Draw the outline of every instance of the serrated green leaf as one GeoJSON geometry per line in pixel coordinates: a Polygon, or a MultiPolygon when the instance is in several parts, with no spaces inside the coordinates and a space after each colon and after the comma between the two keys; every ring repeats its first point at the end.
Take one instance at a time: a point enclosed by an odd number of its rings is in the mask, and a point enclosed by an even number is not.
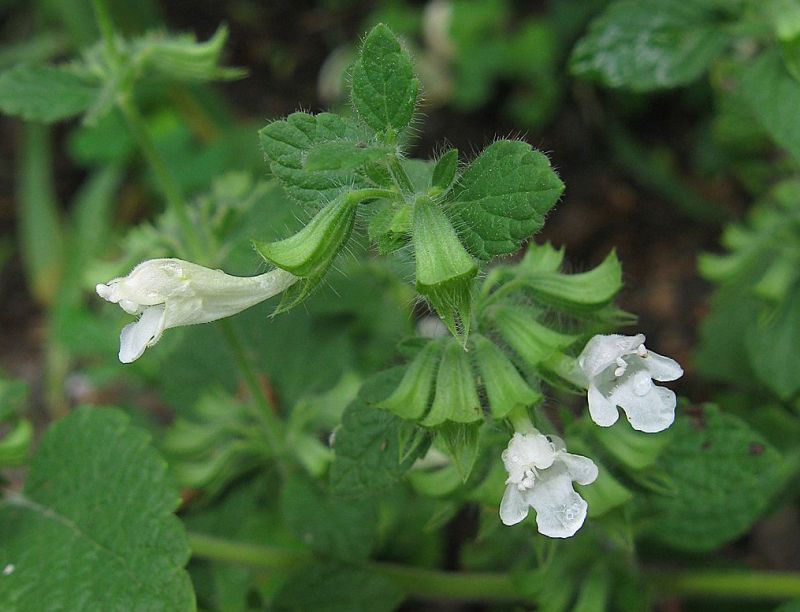
{"type": "Polygon", "coordinates": [[[388,578],[361,568],[319,563],[302,567],[291,576],[276,595],[271,608],[276,612],[306,612],[310,610],[317,612],[391,612],[399,606],[404,597],[403,591],[388,578]]]}
{"type": "Polygon", "coordinates": [[[259,131],[259,138],[272,172],[281,182],[288,193],[298,201],[316,204],[334,199],[345,190],[360,185],[351,168],[337,169],[313,170],[306,167],[306,160],[316,146],[324,145],[329,146],[333,143],[352,144],[357,147],[371,143],[371,138],[365,128],[348,119],[329,113],[314,115],[298,112],[290,115],[284,120],[272,122],[259,131]]]}
{"type": "Polygon", "coordinates": [[[89,610],[142,609],[172,611],[195,609],[192,587],[184,567],[190,555],[183,528],[173,513],[180,499],[168,480],[164,462],[150,445],[146,433],[130,425],[127,418],[117,410],[81,408],[49,428],[32,463],[23,494],[7,498],[0,506],[0,564],[8,570],[0,583],[0,608],[12,610],[89,610]]]}
{"type": "Polygon", "coordinates": [[[415,76],[410,58],[391,31],[384,24],[378,24],[367,36],[362,47],[359,59],[353,67],[352,76],[352,102],[357,112],[364,122],[377,132],[392,130],[398,132],[406,128],[411,121],[416,103],[419,86],[419,81],[415,76]]]}
{"type": "Polygon", "coordinates": [[[0,74],[0,111],[12,115],[19,116],[26,120],[50,123],[73,117],[88,109],[95,101],[98,95],[98,89],[96,85],[89,83],[66,68],[51,66],[20,65],[0,74]]]}
{"type": "Polygon", "coordinates": [[[610,5],[603,14],[592,22],[589,32],[575,47],[570,62],[572,74],[598,80],[610,87],[624,87],[640,91],[684,85],[698,78],[725,47],[729,39],[712,4],[697,0],[618,0],[610,5]]]}
{"type": "Polygon", "coordinates": [[[358,562],[368,557],[372,549],[377,530],[377,518],[374,497],[356,500],[331,497],[314,482],[301,475],[294,475],[286,483],[281,493],[281,506],[284,519],[301,542],[323,555],[351,562],[358,562]]]}
{"type": "Polygon", "coordinates": [[[693,408],[676,420],[671,441],[662,454],[660,463],[673,483],[674,495],[652,495],[650,499],[654,516],[652,535],[665,543],[680,549],[700,552],[712,550],[744,533],[768,506],[770,498],[780,483],[780,455],[766,440],[738,418],[721,412],[714,405],[693,408]]]}
{"type": "Polygon", "coordinates": [[[770,48],[749,65],[742,76],[739,90],[748,104],[751,111],[761,125],[778,145],[784,148],[796,158],[800,159],[800,118],[794,110],[800,106],[800,82],[789,73],[778,51],[770,48]]]}
{"type": "Polygon", "coordinates": [[[367,406],[362,399],[358,399],[347,408],[343,416],[341,426],[336,432],[334,448],[335,458],[331,468],[330,482],[333,493],[345,496],[357,496],[370,494],[393,485],[428,448],[429,440],[426,434],[414,426],[387,412],[367,406]]]}
{"type": "Polygon", "coordinates": [[[521,247],[522,243],[542,227],[546,213],[553,207],[565,187],[552,168],[547,157],[524,142],[501,140],[491,145],[466,169],[448,197],[449,211],[465,245],[472,255],[486,262],[494,256],[514,253],[521,247]]]}

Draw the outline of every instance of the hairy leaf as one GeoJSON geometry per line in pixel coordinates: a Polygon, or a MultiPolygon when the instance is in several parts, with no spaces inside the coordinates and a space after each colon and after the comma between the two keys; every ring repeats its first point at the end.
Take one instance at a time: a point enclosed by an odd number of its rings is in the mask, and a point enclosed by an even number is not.
{"type": "Polygon", "coordinates": [[[691,82],[702,74],[728,42],[728,37],[721,28],[712,4],[695,0],[618,0],[593,22],[589,32],[576,46],[571,59],[571,69],[574,74],[598,80],[610,87],[625,87],[639,91],[678,86],[691,82]]]}
{"type": "Polygon", "coordinates": [[[501,140],[488,147],[465,171],[449,196],[449,211],[467,249],[477,258],[486,261],[495,256],[514,253],[521,247],[522,242],[542,228],[546,214],[554,205],[565,187],[552,168],[547,157],[524,142],[501,140]]]}
{"type": "Polygon", "coordinates": [[[692,407],[674,423],[671,442],[661,455],[660,463],[673,484],[674,492],[670,495],[652,495],[651,500],[655,517],[653,535],[661,541],[680,549],[696,551],[712,550],[744,533],[767,507],[770,497],[780,483],[780,455],[767,441],[737,417],[722,413],[714,406],[692,407]]]}
{"type": "Polygon", "coordinates": [[[117,410],[81,408],[49,429],[32,463],[23,495],[9,497],[0,507],[0,564],[6,571],[0,582],[0,608],[11,610],[154,610],[175,611],[195,609],[194,595],[184,566],[190,555],[183,528],[173,513],[180,499],[167,478],[165,463],[150,445],[146,433],[129,425],[128,419],[117,410]]]}
{"type": "Polygon", "coordinates": [[[20,65],[0,74],[0,111],[7,114],[19,116],[29,121],[54,122],[72,117],[88,109],[98,96],[98,88],[65,68],[49,66],[20,65]]]}
{"type": "MultiPolygon", "coordinates": [[[[259,131],[259,138],[272,172],[281,182],[289,194],[298,201],[317,204],[332,200],[342,192],[357,184],[353,176],[354,165],[348,162],[337,168],[329,160],[330,148],[336,146],[368,147],[369,137],[365,129],[352,121],[329,113],[314,115],[298,112],[290,115],[284,120],[274,121],[259,131]]],[[[369,155],[364,154],[364,164],[369,160],[369,155]]]]}
{"type": "Polygon", "coordinates": [[[419,86],[419,81],[415,76],[410,58],[391,31],[384,24],[378,24],[366,37],[358,60],[352,70],[352,101],[360,117],[377,132],[392,129],[398,131],[403,130],[410,123],[415,107],[419,86]]]}

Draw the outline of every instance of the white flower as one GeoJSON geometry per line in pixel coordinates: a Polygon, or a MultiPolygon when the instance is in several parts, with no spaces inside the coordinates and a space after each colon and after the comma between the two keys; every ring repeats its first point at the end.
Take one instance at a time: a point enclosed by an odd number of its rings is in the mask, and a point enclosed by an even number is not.
{"type": "Polygon", "coordinates": [[[674,360],[647,350],[644,344],[646,338],[642,333],[635,336],[611,335],[596,335],[588,342],[578,359],[578,364],[588,381],[588,400],[590,415],[594,422],[605,427],[613,425],[619,417],[617,406],[622,408],[633,428],[643,432],[654,433],[668,428],[674,420],[676,397],[673,391],[653,384],[653,380],[670,381],[680,378],[684,372],[681,366],[674,360]]]}
{"type": "Polygon", "coordinates": [[[121,331],[119,358],[122,363],[132,363],[141,356],[146,348],[158,342],[164,330],[169,328],[209,322],[235,314],[283,291],[298,279],[294,275],[279,269],[255,277],[238,277],[178,259],[152,259],[139,264],[126,277],[114,279],[105,284],[97,284],[96,289],[99,296],[110,302],[119,304],[127,313],[140,316],[139,320],[126,326],[121,331]]]}
{"type": "Polygon", "coordinates": [[[598,468],[589,458],[568,453],[562,440],[554,436],[547,437],[538,432],[525,434],[515,433],[502,455],[502,459],[509,476],[506,482],[507,486],[500,505],[500,518],[505,525],[514,525],[526,518],[531,506],[536,512],[537,527],[540,533],[550,537],[564,538],[573,536],[584,522],[587,512],[587,503],[573,490],[573,481],[584,486],[594,482],[598,475],[598,468]]]}

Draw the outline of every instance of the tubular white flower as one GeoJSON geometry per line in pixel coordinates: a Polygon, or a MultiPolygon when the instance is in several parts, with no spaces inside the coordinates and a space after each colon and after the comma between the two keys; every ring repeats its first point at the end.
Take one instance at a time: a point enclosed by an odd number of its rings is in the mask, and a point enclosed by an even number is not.
{"type": "Polygon", "coordinates": [[[584,486],[594,482],[598,475],[598,468],[590,458],[567,453],[563,440],[555,436],[546,437],[537,431],[533,433],[515,433],[502,455],[502,459],[509,476],[506,482],[507,486],[500,505],[500,518],[505,525],[514,525],[526,518],[532,506],[535,510],[538,531],[544,535],[556,538],[572,537],[582,525],[587,515],[587,504],[573,488],[573,481],[584,486]]]}
{"type": "Polygon", "coordinates": [[[594,422],[605,427],[613,425],[619,417],[617,406],[622,408],[633,428],[641,432],[655,433],[668,428],[674,420],[676,397],[673,391],[653,384],[653,380],[660,381],[672,381],[681,377],[684,371],[676,361],[645,349],[645,335],[627,336],[615,335],[595,335],[587,344],[578,359],[578,364],[588,381],[588,400],[590,415],[594,422]]]}
{"type": "Polygon", "coordinates": [[[255,277],[238,277],[178,259],[168,258],[148,260],[138,265],[127,276],[96,285],[98,295],[109,302],[116,303],[129,314],[139,315],[139,320],[126,326],[121,330],[119,358],[122,363],[131,363],[140,357],[146,348],[157,343],[166,328],[205,323],[236,314],[285,290],[298,279],[294,275],[279,269],[255,277]]]}

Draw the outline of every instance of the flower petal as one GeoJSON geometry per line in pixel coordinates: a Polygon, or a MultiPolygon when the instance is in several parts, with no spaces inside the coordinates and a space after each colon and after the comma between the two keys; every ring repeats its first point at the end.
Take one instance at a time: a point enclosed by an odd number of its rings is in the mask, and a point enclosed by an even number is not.
{"type": "Polygon", "coordinates": [[[647,356],[641,359],[641,361],[648,371],[653,379],[664,382],[676,380],[682,376],[684,372],[681,366],[675,360],[648,350],[647,356]]]}
{"type": "Polygon", "coordinates": [[[645,395],[638,395],[633,388],[632,379],[625,383],[618,386],[612,394],[610,399],[624,410],[629,421],[634,429],[648,433],[655,433],[665,430],[673,423],[676,403],[676,397],[673,391],[666,388],[653,385],[645,395]]]}
{"type": "Polygon", "coordinates": [[[156,342],[164,331],[164,307],[160,305],[146,308],[138,321],[127,325],[122,330],[120,336],[120,343],[119,358],[122,363],[131,363],[140,357],[148,346],[156,342]]]}
{"type": "Polygon", "coordinates": [[[500,506],[499,512],[501,520],[504,524],[509,526],[517,524],[526,518],[529,512],[529,505],[523,497],[522,493],[518,489],[516,485],[511,484],[506,487],[500,506]]]}
{"type": "Polygon", "coordinates": [[[617,358],[633,353],[645,341],[645,337],[642,333],[634,336],[627,336],[616,334],[610,335],[595,335],[586,345],[578,359],[579,366],[590,380],[599,375],[606,369],[614,364],[617,358]]]}
{"type": "Polygon", "coordinates": [[[582,525],[586,517],[588,505],[573,489],[571,477],[564,465],[556,463],[549,469],[543,472],[532,489],[523,494],[528,503],[537,511],[537,526],[540,533],[549,537],[564,538],[573,536],[582,525]]]}
{"type": "Polygon", "coordinates": [[[580,485],[586,485],[590,484],[596,480],[598,476],[598,469],[595,463],[587,457],[579,455],[564,452],[559,455],[559,457],[566,467],[571,478],[580,485]]]}
{"type": "Polygon", "coordinates": [[[595,423],[604,427],[608,427],[614,424],[617,420],[619,416],[615,403],[606,398],[598,388],[594,385],[590,385],[588,391],[588,400],[590,416],[595,423]]]}

